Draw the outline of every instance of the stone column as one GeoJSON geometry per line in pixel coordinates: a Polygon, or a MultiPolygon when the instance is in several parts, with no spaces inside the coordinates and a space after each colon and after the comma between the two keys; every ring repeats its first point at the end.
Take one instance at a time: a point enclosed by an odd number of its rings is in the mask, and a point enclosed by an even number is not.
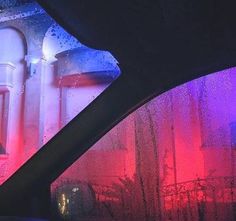
{"type": "Polygon", "coordinates": [[[28,158],[40,148],[41,144],[40,139],[40,135],[42,130],[43,124],[43,112],[41,109],[42,103],[43,101],[42,90],[44,78],[44,68],[45,62],[42,58],[41,54],[38,52],[33,53],[35,54],[27,55],[26,57],[28,74],[27,72],[27,78],[24,87],[24,92],[25,96],[24,103],[24,115],[23,117],[24,121],[23,126],[24,124],[24,161],[28,158]]]}

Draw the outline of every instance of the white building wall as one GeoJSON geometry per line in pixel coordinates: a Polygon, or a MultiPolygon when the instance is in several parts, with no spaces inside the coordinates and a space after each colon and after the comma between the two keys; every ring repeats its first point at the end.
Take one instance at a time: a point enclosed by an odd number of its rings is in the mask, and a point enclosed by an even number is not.
{"type": "Polygon", "coordinates": [[[9,113],[8,117],[7,138],[7,145],[6,149],[9,154],[9,159],[10,165],[8,165],[8,169],[11,171],[14,167],[20,163],[20,158],[16,157],[21,149],[23,140],[22,139],[23,135],[22,120],[23,107],[24,93],[24,84],[26,73],[24,58],[26,53],[26,46],[24,36],[20,32],[15,29],[11,28],[4,28],[0,30],[0,37],[1,41],[0,48],[0,63],[12,63],[15,67],[13,74],[13,86],[9,92],[9,113]]]}

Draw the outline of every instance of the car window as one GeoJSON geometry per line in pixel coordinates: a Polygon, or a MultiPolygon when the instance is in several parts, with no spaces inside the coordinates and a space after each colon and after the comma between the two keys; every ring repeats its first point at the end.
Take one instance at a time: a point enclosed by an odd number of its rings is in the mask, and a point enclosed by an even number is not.
{"type": "Polygon", "coordinates": [[[119,76],[120,72],[116,59],[107,51],[101,51],[90,48],[80,43],[79,41],[69,34],[50,17],[35,1],[30,0],[10,0],[6,1],[0,1],[0,38],[1,42],[0,47],[0,123],[0,185],[46,143],[73,118],[78,114],[119,76]]]}
{"type": "Polygon", "coordinates": [[[232,68],[208,75],[179,86],[158,96],[141,107],[127,117],[110,131],[56,180],[51,186],[52,208],[52,220],[138,220],[142,221],[155,220],[235,220],[235,192],[236,154],[235,150],[236,132],[236,68],[232,68]]]}

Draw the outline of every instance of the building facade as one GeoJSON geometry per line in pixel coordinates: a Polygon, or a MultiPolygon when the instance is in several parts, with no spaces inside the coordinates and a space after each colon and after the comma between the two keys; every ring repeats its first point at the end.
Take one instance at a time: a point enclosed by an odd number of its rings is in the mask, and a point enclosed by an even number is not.
{"type": "MultiPolygon", "coordinates": [[[[58,220],[100,220],[143,220],[147,221],[156,220],[202,220],[236,220],[235,205],[236,194],[235,185],[236,155],[235,151],[236,139],[236,69],[232,68],[187,83],[171,90],[155,98],[130,115],[111,130],[52,184],[53,219],[58,220]]],[[[96,50],[86,47],[60,27],[42,8],[33,1],[1,1],[0,28],[0,182],[3,182],[101,93],[119,76],[120,72],[117,62],[109,52],[96,50]]],[[[74,136],[80,136],[75,132],[74,136]]]]}
{"type": "Polygon", "coordinates": [[[89,217],[89,220],[165,220],[199,220],[204,221],[223,220],[235,220],[235,190],[235,170],[236,154],[235,149],[236,91],[236,69],[232,68],[197,79],[175,88],[155,98],[131,114],[108,133],[58,178],[52,185],[53,201],[57,203],[57,210],[61,218],[67,220],[75,220],[79,217],[83,220],[89,217]],[[72,192],[79,188],[78,192],[72,192]]]}
{"type": "Polygon", "coordinates": [[[1,129],[0,133],[1,151],[0,162],[1,172],[1,182],[7,179],[11,174],[60,130],[64,126],[102,92],[119,74],[119,69],[116,61],[109,52],[94,50],[83,45],[72,36],[65,31],[37,4],[33,1],[1,1],[0,30],[0,37],[1,41],[0,52],[0,68],[1,72],[0,87],[0,117],[1,129]]]}

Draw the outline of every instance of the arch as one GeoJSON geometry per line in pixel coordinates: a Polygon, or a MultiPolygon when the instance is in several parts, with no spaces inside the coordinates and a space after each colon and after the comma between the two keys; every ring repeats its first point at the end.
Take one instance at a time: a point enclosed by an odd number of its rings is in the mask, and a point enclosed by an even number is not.
{"type": "Polygon", "coordinates": [[[0,62],[3,63],[8,62],[15,63],[22,62],[27,52],[27,46],[25,37],[23,33],[19,30],[13,27],[5,27],[0,29],[0,39],[1,37],[0,51],[3,52],[4,50],[4,53],[0,53],[0,62]]]}
{"type": "Polygon", "coordinates": [[[80,47],[83,47],[83,45],[75,38],[68,33],[60,26],[56,24],[53,24],[48,30],[45,35],[43,42],[43,47],[42,47],[44,58],[49,61],[51,61],[55,60],[55,55],[61,52],[72,49],[80,47]]]}
{"type": "Polygon", "coordinates": [[[22,129],[22,113],[23,109],[24,95],[21,91],[25,82],[26,71],[25,66],[25,56],[27,52],[27,46],[25,36],[21,31],[16,28],[12,27],[4,27],[0,29],[0,37],[1,41],[0,48],[0,52],[1,76],[0,82],[1,86],[0,93],[0,122],[1,126],[0,135],[0,141],[4,149],[5,153],[7,153],[6,164],[6,175],[15,168],[15,166],[20,157],[17,151],[19,150],[22,145],[23,130],[22,129]]]}

